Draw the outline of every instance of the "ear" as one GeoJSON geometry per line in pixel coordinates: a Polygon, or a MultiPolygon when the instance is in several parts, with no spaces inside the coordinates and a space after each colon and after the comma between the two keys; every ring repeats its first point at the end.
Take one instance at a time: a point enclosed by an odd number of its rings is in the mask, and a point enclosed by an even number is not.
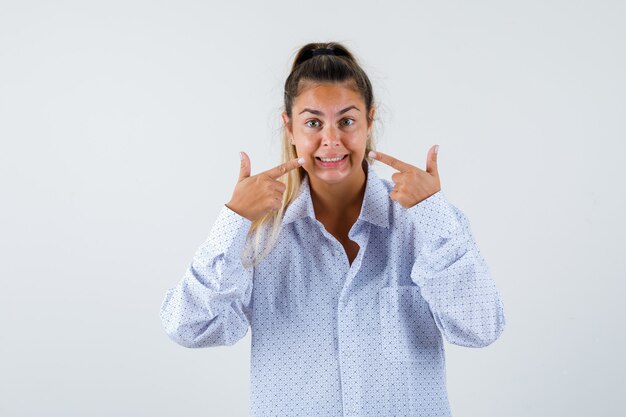
{"type": "Polygon", "coordinates": [[[376,108],[373,105],[370,109],[368,117],[368,129],[371,129],[375,115],[376,108]]]}
{"type": "Polygon", "coordinates": [[[283,125],[290,137],[293,137],[292,126],[291,121],[288,116],[286,112],[282,112],[281,116],[282,116],[283,125]]]}

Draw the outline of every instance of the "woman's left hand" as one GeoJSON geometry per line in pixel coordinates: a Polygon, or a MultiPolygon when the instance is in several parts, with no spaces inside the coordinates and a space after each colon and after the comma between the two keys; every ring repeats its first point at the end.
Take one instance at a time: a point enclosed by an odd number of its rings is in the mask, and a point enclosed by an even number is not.
{"type": "Polygon", "coordinates": [[[370,152],[371,157],[399,171],[393,174],[391,178],[395,185],[393,190],[390,193],[390,198],[406,208],[410,208],[441,190],[440,181],[437,166],[437,159],[438,145],[435,145],[430,148],[427,156],[426,171],[401,161],[393,157],[380,152],[370,152]]]}

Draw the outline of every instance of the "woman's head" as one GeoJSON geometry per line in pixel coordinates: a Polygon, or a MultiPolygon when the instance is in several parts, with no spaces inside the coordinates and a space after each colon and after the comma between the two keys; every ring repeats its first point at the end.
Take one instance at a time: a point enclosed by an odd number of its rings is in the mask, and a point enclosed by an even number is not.
{"type": "Polygon", "coordinates": [[[306,161],[300,173],[308,172],[310,176],[321,175],[321,179],[335,182],[345,178],[349,170],[360,169],[363,159],[369,159],[367,153],[374,148],[370,133],[374,116],[374,97],[370,80],[351,53],[343,46],[337,43],[311,43],[302,47],[297,53],[290,73],[285,83],[283,120],[285,129],[283,144],[283,161],[298,157],[304,157],[306,161]],[[321,158],[347,156],[346,160],[337,164],[323,162],[321,158]]]}
{"type": "Polygon", "coordinates": [[[306,155],[304,166],[289,172],[278,180],[286,184],[282,207],[253,222],[250,232],[251,237],[242,256],[243,265],[255,265],[271,250],[277,238],[284,212],[298,195],[305,172],[313,172],[317,179],[330,183],[342,181],[356,173],[364,159],[372,163],[367,153],[374,148],[370,132],[374,117],[374,97],[371,82],[352,54],[342,44],[332,43],[311,43],[304,46],[298,51],[290,73],[285,83],[284,97],[282,162],[287,162],[299,156],[298,151],[306,155]],[[350,155],[349,163],[334,172],[331,168],[324,172],[324,166],[315,167],[315,159],[334,155],[350,155]]]}

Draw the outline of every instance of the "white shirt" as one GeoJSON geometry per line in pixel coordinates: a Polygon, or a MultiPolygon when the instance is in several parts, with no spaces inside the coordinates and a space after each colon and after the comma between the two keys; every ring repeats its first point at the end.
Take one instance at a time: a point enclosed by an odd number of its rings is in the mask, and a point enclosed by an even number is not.
{"type": "Polygon", "coordinates": [[[181,345],[193,348],[235,344],[251,329],[251,416],[312,417],[351,416],[450,416],[446,386],[443,336],[450,343],[472,347],[487,346],[498,338],[505,325],[502,302],[487,266],[472,236],[468,220],[463,213],[447,201],[442,190],[407,210],[389,198],[392,182],[378,177],[369,165],[362,211],[348,236],[361,247],[351,266],[341,244],[316,220],[307,177],[303,181],[299,195],[286,210],[277,243],[257,267],[244,269],[240,257],[251,222],[224,206],[205,243],[200,246],[180,283],[168,291],[161,308],[162,323],[170,338],[181,345]]]}

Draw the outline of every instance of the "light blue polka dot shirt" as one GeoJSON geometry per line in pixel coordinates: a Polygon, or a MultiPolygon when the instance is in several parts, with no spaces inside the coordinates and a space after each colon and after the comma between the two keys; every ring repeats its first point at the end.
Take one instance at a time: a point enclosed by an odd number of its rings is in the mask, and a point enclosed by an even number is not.
{"type": "Polygon", "coordinates": [[[467,217],[448,201],[441,190],[408,210],[388,197],[394,183],[378,177],[372,167],[368,165],[365,195],[360,214],[348,236],[361,247],[351,266],[342,246],[315,217],[308,181],[305,177],[298,196],[286,210],[278,240],[271,252],[256,267],[244,269],[240,258],[251,222],[224,206],[205,243],[200,246],[180,283],[167,292],[161,308],[161,319],[169,337],[181,345],[195,348],[234,344],[251,329],[251,415],[255,417],[409,416],[434,417],[451,416],[447,395],[443,338],[453,344],[471,347],[487,346],[497,339],[505,325],[502,302],[493,279],[472,235],[467,217]]]}

